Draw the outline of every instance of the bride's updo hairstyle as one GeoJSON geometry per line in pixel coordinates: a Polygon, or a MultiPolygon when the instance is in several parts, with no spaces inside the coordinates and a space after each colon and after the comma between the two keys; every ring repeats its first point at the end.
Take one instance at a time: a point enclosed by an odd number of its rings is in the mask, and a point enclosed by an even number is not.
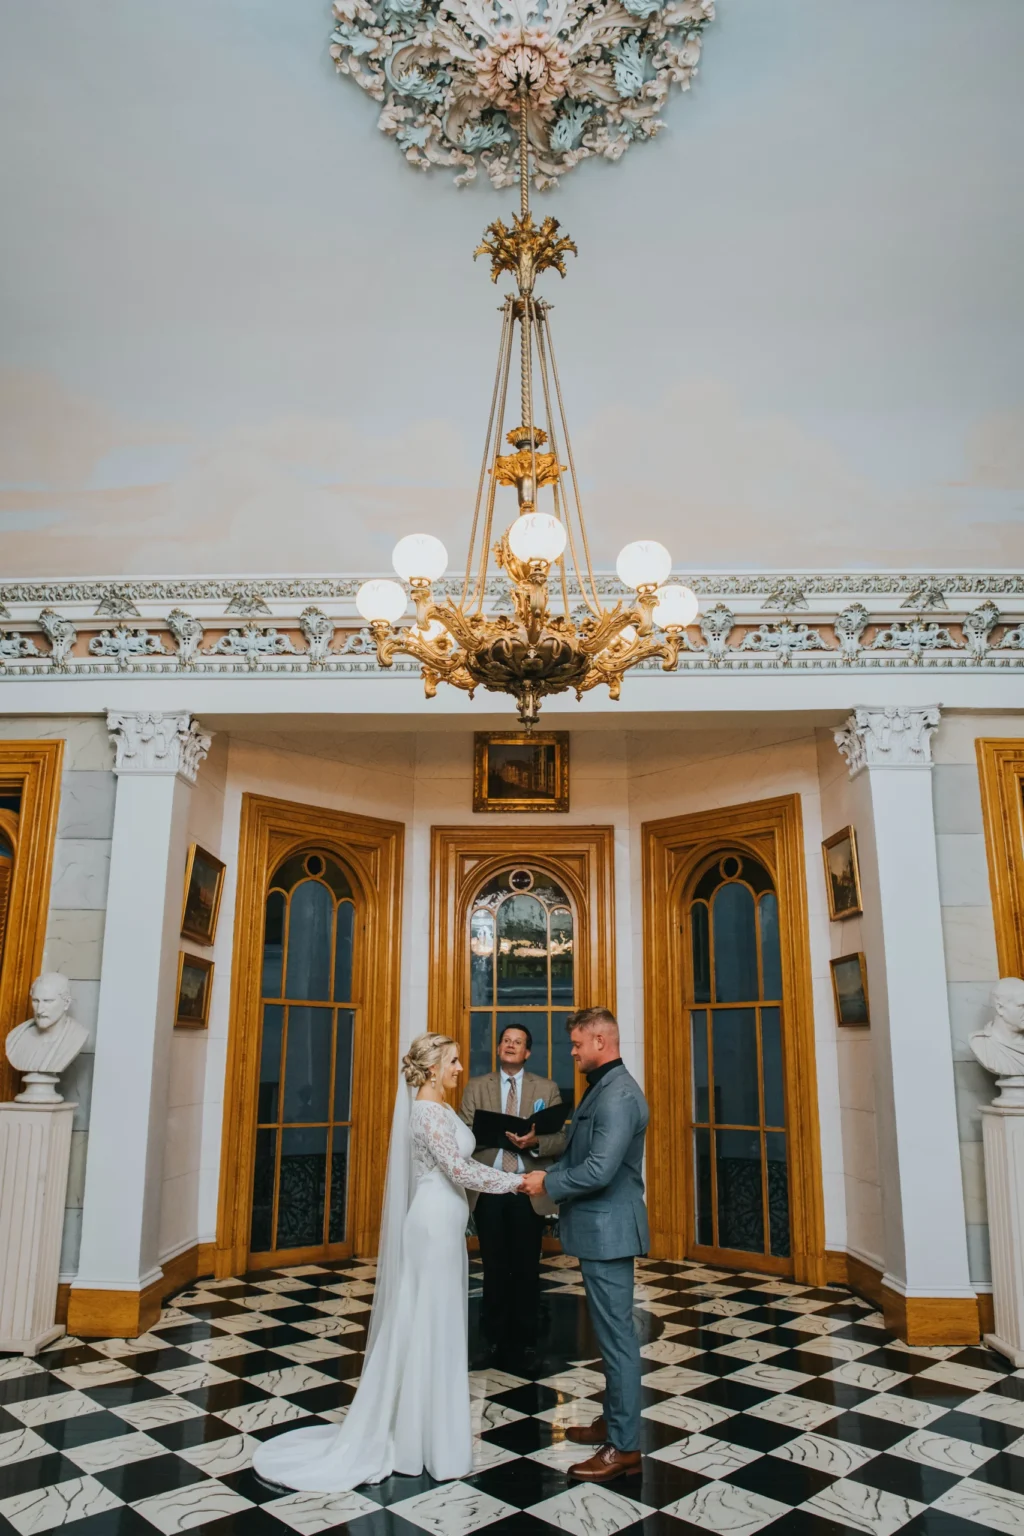
{"type": "Polygon", "coordinates": [[[457,1042],[450,1037],[440,1034],[427,1032],[417,1036],[411,1043],[408,1053],[403,1057],[402,1068],[406,1081],[411,1087],[420,1088],[428,1082],[436,1069],[440,1069],[448,1057],[458,1049],[457,1042]]]}

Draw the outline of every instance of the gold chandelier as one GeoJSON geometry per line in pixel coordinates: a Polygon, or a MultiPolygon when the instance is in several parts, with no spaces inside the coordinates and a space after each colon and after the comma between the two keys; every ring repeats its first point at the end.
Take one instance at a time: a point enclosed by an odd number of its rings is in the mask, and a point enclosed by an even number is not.
{"type": "Polygon", "coordinates": [[[519,82],[520,213],[509,229],[500,219],[491,224],[475,254],[490,256],[493,282],[504,272],[513,274],[519,294],[505,296],[499,357],[460,600],[435,601],[432,586],[447,570],[448,554],[440,540],[426,533],[403,537],[393,550],[393,569],[410,586],[417,618],[412,626],[396,627],[408,605],[407,588],[390,579],[370,579],[359,588],[356,607],[369,624],[381,666],[390,667],[396,654],[410,655],[420,662],[427,697],[434,697],[440,681],[473,693],[476,688],[513,695],[527,731],[537,722],[542,697],[572,689],[577,697],[601,684],[617,700],[625,671],[656,657],[665,671],[674,670],[684,629],[696,617],[698,602],[690,588],[667,582],[672,558],[662,544],[646,539],[626,544],[617,559],[617,574],[636,600],[606,608],[598,597],[552,340],[549,304],[533,295],[536,275],[550,268],[565,276],[564,256],[577,250],[550,216],[535,226],[529,207],[527,83],[519,82]],[[484,612],[498,486],[515,486],[519,513],[493,547],[494,558],[510,585],[512,614],[484,612]],[[520,423],[504,434],[511,452],[501,452],[516,327],[520,336],[520,423]],[[565,557],[569,558],[585,611],[572,615],[565,557]],[[535,424],[536,404],[542,403],[545,427],[535,424]],[[538,510],[542,492],[550,496],[550,511],[538,510]],[[535,360],[541,400],[535,395],[535,360]]]}

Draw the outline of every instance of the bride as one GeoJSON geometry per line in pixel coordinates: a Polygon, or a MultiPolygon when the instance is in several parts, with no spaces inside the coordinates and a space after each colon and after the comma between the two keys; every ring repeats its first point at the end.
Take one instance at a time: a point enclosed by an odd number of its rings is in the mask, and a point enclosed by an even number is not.
{"type": "Polygon", "coordinates": [[[357,1391],[343,1422],[289,1431],[262,1443],[254,1454],[254,1470],[264,1480],[300,1491],[341,1492],[397,1474],[418,1475],[425,1469],[437,1481],[456,1479],[472,1471],[472,1440],[468,1383],[468,1264],[465,1240],[468,1208],[465,1188],[492,1193],[518,1192],[522,1177],[473,1162],[474,1136],[445,1100],[463,1070],[455,1040],[431,1032],[416,1037],[402,1063],[407,1089],[400,1082],[392,1128],[376,1285],[363,1368],[357,1391]]]}

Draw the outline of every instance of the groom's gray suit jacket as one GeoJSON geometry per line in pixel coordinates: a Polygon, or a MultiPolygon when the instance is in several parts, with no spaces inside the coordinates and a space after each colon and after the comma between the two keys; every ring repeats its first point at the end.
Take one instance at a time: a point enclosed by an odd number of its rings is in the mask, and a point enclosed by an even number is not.
{"type": "Polygon", "coordinates": [[[642,1091],[623,1064],[605,1074],[583,1097],[569,1128],[565,1152],[546,1174],[545,1191],[559,1206],[559,1235],[564,1252],[582,1259],[612,1259],[645,1254],[650,1243],[642,1171],[648,1107],[642,1091]]]}

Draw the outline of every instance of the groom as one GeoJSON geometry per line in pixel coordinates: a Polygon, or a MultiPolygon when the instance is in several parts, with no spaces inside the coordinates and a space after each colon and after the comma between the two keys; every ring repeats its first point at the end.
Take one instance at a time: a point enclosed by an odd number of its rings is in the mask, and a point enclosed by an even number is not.
{"type": "Polygon", "coordinates": [[[549,1170],[525,1174],[522,1191],[533,1196],[545,1193],[559,1205],[559,1232],[564,1251],[579,1258],[591,1318],[603,1361],[606,1380],[605,1415],[589,1427],[569,1427],[566,1438],[576,1443],[601,1447],[591,1458],[570,1468],[570,1478],[601,1484],[640,1470],[640,1351],[632,1316],[634,1257],[647,1252],[649,1240],[642,1171],[648,1108],[642,1092],[621,1061],[618,1025],[606,1008],[583,1008],[568,1019],[573,1054],[589,1083],[573,1118],[564,1154],[549,1170]]]}

